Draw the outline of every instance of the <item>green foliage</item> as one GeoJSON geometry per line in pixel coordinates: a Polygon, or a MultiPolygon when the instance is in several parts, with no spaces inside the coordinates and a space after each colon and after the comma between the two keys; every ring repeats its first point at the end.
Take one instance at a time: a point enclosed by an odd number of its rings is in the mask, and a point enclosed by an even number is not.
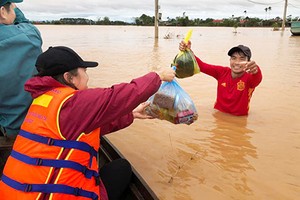
{"type": "MultiPolygon", "coordinates": [[[[167,21],[160,21],[159,24],[161,26],[212,26],[235,27],[233,28],[242,27],[257,27],[261,26],[266,27],[274,27],[274,24],[281,25],[283,20],[279,17],[272,19],[265,20],[257,18],[241,17],[236,17],[235,18],[233,14],[232,17],[216,20],[212,18],[202,19],[197,18],[195,19],[189,19],[189,17],[184,15],[185,16],[181,16],[174,18],[176,19],[167,17],[167,21]]],[[[129,25],[150,26],[154,26],[155,18],[154,16],[148,16],[145,14],[143,14],[139,17],[135,17],[133,23],[129,23],[122,21],[111,21],[108,17],[100,18],[95,21],[89,19],[81,18],[61,18],[60,20],[32,22],[38,24],[60,24],[83,25],[83,24],[90,25],[129,25]]],[[[287,17],[287,22],[292,20],[299,19],[299,17],[293,18],[290,16],[287,17]]]]}
{"type": "Polygon", "coordinates": [[[147,26],[153,26],[154,24],[154,17],[152,17],[148,16],[144,14],[139,17],[135,18],[135,23],[136,25],[147,26]]]}

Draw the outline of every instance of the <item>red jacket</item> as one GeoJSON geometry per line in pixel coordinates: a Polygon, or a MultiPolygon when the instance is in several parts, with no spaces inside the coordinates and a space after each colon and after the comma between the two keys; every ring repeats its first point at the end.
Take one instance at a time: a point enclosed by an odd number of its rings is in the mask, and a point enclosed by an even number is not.
{"type": "MultiPolygon", "coordinates": [[[[101,135],[103,135],[129,126],[133,121],[133,116],[131,111],[141,103],[145,101],[158,90],[161,84],[161,80],[157,74],[152,72],[139,78],[134,79],[129,83],[116,84],[109,88],[93,88],[76,92],[73,97],[66,101],[62,107],[60,121],[62,133],[65,134],[66,139],[75,139],[82,131],[87,132],[93,131],[95,129],[101,127],[101,135]]],[[[43,77],[35,77],[27,81],[25,85],[25,90],[31,93],[31,97],[35,98],[52,89],[61,86],[61,84],[49,76],[43,77]]]]}

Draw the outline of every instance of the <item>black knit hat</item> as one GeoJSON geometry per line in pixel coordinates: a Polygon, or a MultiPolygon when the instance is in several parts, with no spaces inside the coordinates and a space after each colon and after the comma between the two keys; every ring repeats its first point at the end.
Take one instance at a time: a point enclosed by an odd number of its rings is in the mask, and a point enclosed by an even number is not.
{"type": "Polygon", "coordinates": [[[49,47],[49,49],[38,56],[35,66],[36,66],[38,73],[39,71],[38,76],[53,76],[57,75],[62,74],[71,70],[82,67],[83,68],[91,67],[95,67],[99,64],[96,62],[83,61],[81,57],[74,51],[71,49],[67,47],[61,46],[57,46],[55,47],[49,47]]]}
{"type": "Polygon", "coordinates": [[[230,56],[234,53],[240,51],[244,53],[249,59],[250,60],[252,54],[251,53],[251,49],[250,51],[249,47],[243,45],[239,45],[237,46],[232,48],[228,51],[228,55],[230,56]]]}

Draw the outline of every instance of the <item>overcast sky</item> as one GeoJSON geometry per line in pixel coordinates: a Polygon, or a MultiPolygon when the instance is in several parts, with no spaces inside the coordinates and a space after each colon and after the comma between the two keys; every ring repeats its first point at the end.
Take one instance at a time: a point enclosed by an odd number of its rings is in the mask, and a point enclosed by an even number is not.
{"type": "MultiPolygon", "coordinates": [[[[33,20],[56,20],[67,17],[78,18],[86,18],[96,20],[100,18],[107,17],[112,21],[118,20],[132,22],[135,17],[139,17],[143,14],[150,16],[154,16],[155,0],[72,0],[24,0],[24,2],[18,4],[28,19],[33,20]]],[[[183,16],[183,13],[191,19],[199,18],[201,19],[212,18],[216,19],[229,18],[233,15],[237,17],[240,16],[256,17],[266,19],[278,17],[283,18],[284,4],[285,0],[159,0],[160,7],[159,12],[162,13],[162,20],[167,20],[167,18],[175,18],[179,16],[183,16]],[[271,6],[271,10],[267,12],[264,9],[271,6]]],[[[300,16],[300,0],[288,0],[287,16],[292,14],[292,17],[300,16]]]]}

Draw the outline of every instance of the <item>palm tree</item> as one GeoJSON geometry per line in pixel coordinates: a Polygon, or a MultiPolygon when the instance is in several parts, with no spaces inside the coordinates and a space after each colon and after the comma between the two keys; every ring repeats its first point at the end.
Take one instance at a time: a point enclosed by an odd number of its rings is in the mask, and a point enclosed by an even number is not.
{"type": "Polygon", "coordinates": [[[267,7],[264,9],[266,13],[266,18],[267,20],[267,15],[268,7],[267,7]]]}

